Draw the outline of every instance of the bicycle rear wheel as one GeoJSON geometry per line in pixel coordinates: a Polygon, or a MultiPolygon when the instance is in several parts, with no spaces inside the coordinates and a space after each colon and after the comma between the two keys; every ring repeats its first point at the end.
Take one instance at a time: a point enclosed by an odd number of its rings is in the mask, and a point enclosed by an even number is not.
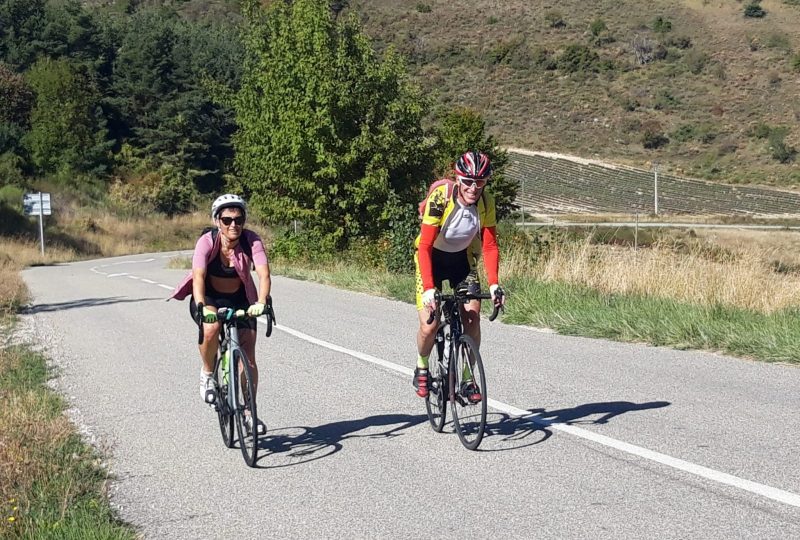
{"type": "Polygon", "coordinates": [[[456,399],[451,402],[451,407],[457,434],[462,443],[467,449],[476,450],[480,444],[485,432],[487,409],[487,397],[485,376],[483,364],[477,347],[473,339],[467,335],[462,335],[456,345],[455,354],[450,363],[456,383],[455,390],[456,399]],[[477,393],[473,389],[471,397],[462,392],[466,385],[472,383],[477,384],[477,393]]]}
{"type": "Polygon", "coordinates": [[[247,358],[243,351],[236,349],[233,353],[233,361],[232,370],[238,370],[242,367],[236,380],[239,384],[231,385],[230,391],[234,393],[235,399],[235,416],[240,448],[245,461],[249,467],[254,467],[257,459],[259,440],[256,422],[257,414],[254,382],[252,378],[252,371],[247,358]],[[252,416],[252,430],[248,429],[245,420],[246,415],[252,416]]]}
{"type": "Polygon", "coordinates": [[[214,376],[217,392],[215,407],[217,412],[220,430],[224,445],[228,448],[232,448],[234,444],[234,416],[228,402],[228,386],[225,374],[225,368],[219,354],[215,364],[214,376]]]}
{"type": "Polygon", "coordinates": [[[447,373],[442,368],[443,365],[442,360],[444,349],[448,344],[444,342],[445,331],[447,327],[443,325],[438,329],[436,338],[435,349],[435,354],[436,358],[431,361],[429,367],[429,393],[426,399],[426,408],[430,424],[435,432],[442,432],[446,419],[446,408],[448,397],[447,373]]]}

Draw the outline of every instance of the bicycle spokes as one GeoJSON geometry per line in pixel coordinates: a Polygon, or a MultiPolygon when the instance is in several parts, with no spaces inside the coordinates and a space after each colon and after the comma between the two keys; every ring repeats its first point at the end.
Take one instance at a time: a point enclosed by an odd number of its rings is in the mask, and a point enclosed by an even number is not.
{"type": "Polygon", "coordinates": [[[456,376],[455,398],[451,403],[454,422],[459,438],[465,447],[472,450],[476,449],[484,436],[487,408],[486,385],[483,366],[477,347],[472,339],[466,335],[461,335],[456,348],[456,358],[452,365],[456,376]]]}

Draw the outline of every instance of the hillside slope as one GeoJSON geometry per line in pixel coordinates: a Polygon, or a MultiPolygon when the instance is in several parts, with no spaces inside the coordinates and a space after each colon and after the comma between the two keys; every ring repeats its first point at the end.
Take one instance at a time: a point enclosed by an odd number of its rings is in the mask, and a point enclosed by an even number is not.
{"type": "Polygon", "coordinates": [[[558,151],[645,167],[657,160],[664,171],[725,182],[766,184],[800,188],[800,158],[794,157],[800,141],[800,2],[796,0],[763,0],[764,18],[744,17],[745,3],[732,0],[638,1],[618,0],[545,2],[525,0],[429,0],[401,3],[390,0],[351,0],[349,9],[360,16],[365,29],[381,48],[391,44],[408,55],[411,71],[439,106],[469,106],[484,114],[490,130],[502,144],[542,151],[558,151]],[[646,53],[649,46],[652,61],[640,64],[634,50],[646,53]]]}

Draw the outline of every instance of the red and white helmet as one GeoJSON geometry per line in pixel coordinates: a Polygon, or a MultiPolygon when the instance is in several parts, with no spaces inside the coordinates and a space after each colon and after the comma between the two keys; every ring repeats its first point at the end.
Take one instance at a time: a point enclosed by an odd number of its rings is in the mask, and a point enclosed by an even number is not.
{"type": "Polygon", "coordinates": [[[231,194],[224,194],[219,197],[212,203],[211,214],[212,219],[216,219],[221,211],[222,209],[232,207],[240,208],[244,217],[246,218],[247,210],[245,201],[239,195],[231,194]]]}
{"type": "Polygon", "coordinates": [[[455,165],[454,170],[457,177],[482,180],[488,178],[492,173],[492,168],[489,157],[485,153],[474,150],[465,153],[459,158],[455,165]]]}

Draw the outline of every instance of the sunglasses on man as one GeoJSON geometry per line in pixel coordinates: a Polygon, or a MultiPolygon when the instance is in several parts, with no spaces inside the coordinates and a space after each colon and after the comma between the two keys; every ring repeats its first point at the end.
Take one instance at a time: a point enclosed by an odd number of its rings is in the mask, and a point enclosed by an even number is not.
{"type": "Polygon", "coordinates": [[[226,216],[219,218],[223,225],[230,226],[233,222],[238,226],[242,226],[245,222],[244,216],[232,217],[226,216]]]}
{"type": "Polygon", "coordinates": [[[459,177],[459,182],[466,187],[471,187],[475,186],[478,188],[483,188],[486,184],[488,180],[486,179],[474,179],[463,177],[459,177]]]}

